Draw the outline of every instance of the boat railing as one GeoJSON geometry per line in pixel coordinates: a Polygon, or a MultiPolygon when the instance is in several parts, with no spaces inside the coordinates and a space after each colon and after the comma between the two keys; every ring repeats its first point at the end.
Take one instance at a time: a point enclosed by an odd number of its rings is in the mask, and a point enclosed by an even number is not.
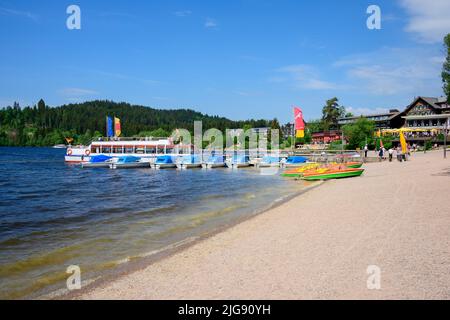
{"type": "Polygon", "coordinates": [[[100,137],[96,139],[92,140],[92,142],[117,142],[122,141],[120,142],[137,141],[154,141],[167,140],[171,138],[165,137],[141,137],[135,136],[137,137],[100,137]]]}

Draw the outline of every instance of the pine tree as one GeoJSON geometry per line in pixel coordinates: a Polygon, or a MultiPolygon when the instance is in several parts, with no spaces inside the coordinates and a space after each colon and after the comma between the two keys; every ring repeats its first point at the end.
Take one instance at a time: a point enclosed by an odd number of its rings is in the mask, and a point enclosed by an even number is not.
{"type": "Polygon", "coordinates": [[[442,78],[443,84],[443,88],[444,92],[447,97],[447,101],[450,105],[450,34],[449,32],[444,39],[444,45],[446,49],[447,53],[447,56],[445,61],[443,65],[442,78]]]}

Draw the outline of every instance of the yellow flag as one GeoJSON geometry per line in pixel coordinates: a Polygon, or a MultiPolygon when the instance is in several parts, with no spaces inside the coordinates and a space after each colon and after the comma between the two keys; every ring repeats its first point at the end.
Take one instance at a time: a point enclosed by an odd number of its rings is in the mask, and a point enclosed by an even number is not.
{"type": "Polygon", "coordinates": [[[115,136],[118,137],[121,135],[121,123],[119,118],[114,117],[114,120],[115,136]]]}
{"type": "Polygon", "coordinates": [[[403,133],[403,131],[401,131],[399,132],[400,138],[400,142],[403,154],[406,154],[407,152],[407,143],[405,137],[403,133]]]}
{"type": "Polygon", "coordinates": [[[296,133],[296,138],[304,138],[304,130],[297,130],[296,133]]]}

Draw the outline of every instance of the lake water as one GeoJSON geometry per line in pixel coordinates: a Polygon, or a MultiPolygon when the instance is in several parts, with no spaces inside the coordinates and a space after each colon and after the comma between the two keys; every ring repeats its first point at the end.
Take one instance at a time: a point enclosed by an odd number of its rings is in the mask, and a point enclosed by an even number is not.
{"type": "Polygon", "coordinates": [[[299,192],[306,187],[304,182],[283,179],[277,175],[263,175],[256,169],[231,170],[227,169],[201,170],[162,170],[140,169],[132,170],[82,169],[78,166],[64,164],[64,149],[41,148],[0,148],[0,298],[25,298],[65,287],[67,266],[80,265],[83,280],[97,277],[127,262],[144,257],[185,240],[205,234],[263,210],[281,199],[299,192]]]}

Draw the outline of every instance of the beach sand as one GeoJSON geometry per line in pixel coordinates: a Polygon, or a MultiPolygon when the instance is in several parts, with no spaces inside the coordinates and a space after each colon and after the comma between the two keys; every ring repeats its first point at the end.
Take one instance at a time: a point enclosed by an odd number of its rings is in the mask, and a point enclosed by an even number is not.
{"type": "Polygon", "coordinates": [[[83,299],[404,299],[450,299],[450,159],[444,160],[441,152],[416,153],[407,163],[391,162],[365,164],[366,171],[363,177],[330,181],[277,207],[232,227],[144,268],[121,277],[109,283],[104,283],[76,297],[83,299]],[[367,269],[372,264],[380,268],[380,290],[369,290],[367,286],[368,275],[367,269]]]}

